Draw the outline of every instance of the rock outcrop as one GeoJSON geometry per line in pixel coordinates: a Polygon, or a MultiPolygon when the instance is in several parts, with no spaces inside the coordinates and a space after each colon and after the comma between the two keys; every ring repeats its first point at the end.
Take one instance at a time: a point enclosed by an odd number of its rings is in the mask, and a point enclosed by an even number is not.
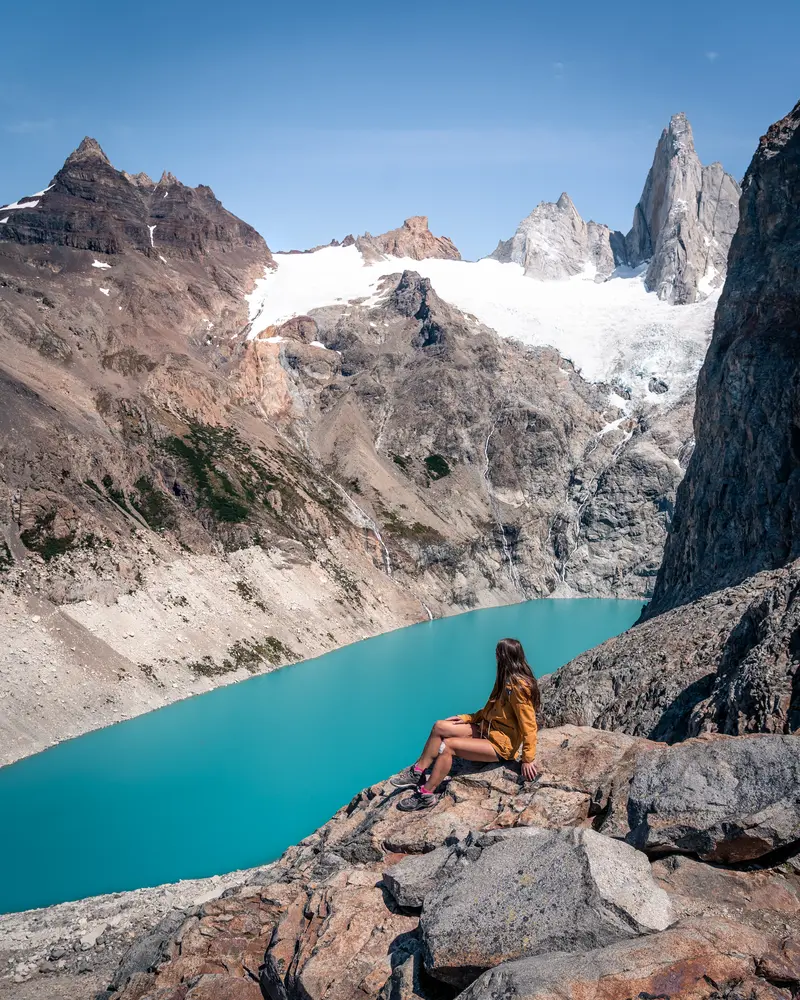
{"type": "Polygon", "coordinates": [[[627,263],[634,267],[647,262],[646,285],[660,297],[674,304],[690,303],[724,282],[729,247],[738,222],[739,186],[732,176],[725,172],[719,162],[703,167],[695,150],[692,129],[685,115],[681,113],[671,118],[668,128],[663,131],[640,199],[635,210],[632,228],[626,238],[627,263]]]}
{"type": "Polygon", "coordinates": [[[462,848],[463,862],[439,887],[425,896],[420,928],[425,968],[436,978],[463,988],[488,968],[527,955],[554,952],[581,952],[639,935],[665,930],[673,921],[668,895],[654,883],[646,856],[623,843],[586,829],[543,830],[533,827],[508,831],[493,842],[490,834],[462,848]]]}
{"type": "MultiPolygon", "coordinates": [[[[755,837],[748,843],[749,866],[727,868],[718,849],[713,865],[679,854],[655,860],[619,839],[634,834],[626,820],[629,801],[639,803],[641,788],[659,789],[652,800],[682,799],[682,828],[716,829],[716,845],[743,843],[736,826],[757,803],[728,797],[730,825],[707,823],[715,791],[726,772],[725,747],[760,748],[769,737],[692,741],[690,766],[670,772],[671,789],[652,781],[654,762],[679,751],[620,734],[568,726],[540,732],[537,781],[523,785],[515,765],[464,766],[451,780],[440,803],[423,813],[404,814],[394,807],[406,793],[384,782],[360,793],[327,824],[270,866],[241,874],[222,895],[177,912],[155,908],[149,929],[127,893],[118,897],[118,918],[111,927],[113,899],[54,907],[43,931],[41,912],[0,917],[5,942],[14,942],[4,956],[17,997],[54,996],[91,1000],[102,972],[109,986],[103,1000],[193,1000],[226,997],[275,1000],[438,1000],[464,987],[471,998],[593,996],[602,977],[602,996],[668,996],[680,1000],[733,996],[738,989],[767,1000],[789,1000],[800,985],[800,956],[792,930],[800,919],[800,869],[789,846],[777,857],[768,838],[755,837]],[[121,956],[128,912],[135,916],[136,939],[121,956]],[[89,944],[75,952],[70,944],[82,934],[89,944]],[[87,940],[100,931],[103,949],[87,940]],[[119,963],[113,972],[107,947],[119,963]]],[[[800,801],[785,798],[786,815],[800,821],[800,801]]],[[[703,840],[679,848],[704,852],[703,840]]],[[[0,970],[0,996],[8,981],[0,970]]],[[[766,809],[757,823],[770,822],[766,809]]]]}
{"type": "Polygon", "coordinates": [[[718,306],[711,345],[699,379],[695,420],[695,447],[679,492],[663,561],[645,621],[624,636],[582,656],[552,678],[545,701],[549,721],[619,726],[640,734],[670,741],[705,731],[790,733],[800,728],[799,577],[800,499],[800,367],[796,333],[800,319],[798,256],[800,246],[800,104],[764,136],[745,177],[739,226],[731,246],[727,280],[718,306]]]}
{"type": "Polygon", "coordinates": [[[509,240],[500,242],[490,257],[501,262],[513,262],[524,266],[526,276],[541,280],[559,279],[583,273],[589,266],[595,268],[598,277],[608,277],[618,264],[625,263],[624,235],[592,221],[584,222],[568,194],[563,192],[556,203],[542,202],[520,224],[514,236],[509,240]]]}
{"type": "Polygon", "coordinates": [[[415,216],[405,220],[401,227],[376,236],[366,233],[355,240],[356,244],[367,260],[382,256],[387,256],[417,260],[429,258],[460,260],[462,256],[448,237],[436,237],[429,230],[427,216],[415,216]]]}

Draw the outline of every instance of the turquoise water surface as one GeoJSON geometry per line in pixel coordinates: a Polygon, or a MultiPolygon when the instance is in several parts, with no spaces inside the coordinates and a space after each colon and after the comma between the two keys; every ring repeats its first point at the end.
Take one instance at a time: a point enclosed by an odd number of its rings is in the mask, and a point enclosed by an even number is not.
{"type": "Polygon", "coordinates": [[[204,694],[66,742],[0,770],[0,913],[254,866],[274,860],[288,846],[312,832],[363,787],[384,778],[414,760],[434,719],[482,707],[495,678],[494,645],[503,636],[519,637],[538,676],[550,672],[579,653],[628,628],[640,614],[641,602],[599,599],[544,600],[468,613],[387,633],[281,670],[204,694]]]}

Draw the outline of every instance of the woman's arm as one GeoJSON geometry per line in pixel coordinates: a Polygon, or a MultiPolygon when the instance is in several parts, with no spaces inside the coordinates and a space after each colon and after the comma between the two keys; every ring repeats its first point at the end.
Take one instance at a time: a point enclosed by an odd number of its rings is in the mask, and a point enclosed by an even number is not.
{"type": "Polygon", "coordinates": [[[531,780],[538,772],[533,762],[535,757],[538,733],[538,727],[535,710],[526,690],[515,687],[512,696],[512,705],[518,721],[522,735],[523,741],[522,757],[523,775],[527,780],[531,780]]]}

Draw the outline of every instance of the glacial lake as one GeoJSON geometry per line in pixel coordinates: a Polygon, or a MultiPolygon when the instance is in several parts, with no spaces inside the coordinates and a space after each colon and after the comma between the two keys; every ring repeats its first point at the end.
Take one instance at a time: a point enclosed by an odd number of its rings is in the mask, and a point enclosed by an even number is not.
{"type": "Polygon", "coordinates": [[[538,677],[550,672],[583,651],[631,627],[643,607],[640,601],[603,599],[542,600],[483,610],[408,627],[350,645],[319,657],[198,696],[63,743],[0,770],[0,914],[89,896],[257,866],[276,859],[286,847],[312,832],[362,788],[388,776],[415,759],[434,719],[482,707],[495,677],[494,645],[505,635],[519,638],[538,677]]]}

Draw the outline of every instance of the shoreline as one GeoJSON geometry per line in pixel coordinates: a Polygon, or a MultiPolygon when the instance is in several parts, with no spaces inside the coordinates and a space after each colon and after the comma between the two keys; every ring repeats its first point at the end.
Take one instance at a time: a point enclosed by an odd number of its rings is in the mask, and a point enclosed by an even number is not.
{"type": "MultiPolygon", "coordinates": [[[[69,741],[123,722],[127,722],[194,697],[291,667],[299,666],[335,651],[394,632],[439,620],[495,609],[506,608],[542,600],[608,600],[631,601],[645,605],[648,599],[637,597],[609,597],[605,595],[577,595],[563,593],[466,609],[446,610],[433,619],[422,618],[416,621],[396,624],[366,634],[359,628],[350,627],[353,634],[344,641],[330,646],[322,641],[322,648],[294,661],[289,660],[253,673],[243,668],[238,669],[223,677],[207,678],[193,676],[185,669],[180,671],[181,680],[189,686],[189,690],[178,690],[178,681],[172,681],[170,686],[163,685],[157,692],[158,700],[154,701],[152,691],[145,692],[142,697],[135,697],[120,707],[118,699],[94,714],[87,712],[89,726],[69,726],[70,731],[38,746],[31,735],[32,748],[25,752],[18,752],[19,746],[0,754],[0,772],[5,768],[69,741]]],[[[60,621],[63,625],[52,627],[50,631],[72,628],[76,636],[80,626],[66,613],[70,605],[45,607],[41,598],[28,596],[27,603],[44,614],[27,613],[28,622],[21,621],[23,627],[41,626],[42,632],[46,631],[48,621],[60,621]]],[[[24,620],[25,614],[19,610],[12,610],[10,617],[24,620]]],[[[3,659],[0,654],[0,682],[2,678],[3,659]]],[[[0,695],[0,702],[9,695],[5,692],[0,695]]],[[[30,631],[25,640],[32,645],[30,631]]],[[[26,598],[15,595],[20,602],[25,602],[26,598]]],[[[120,657],[110,650],[112,656],[116,661],[120,657]]],[[[114,669],[125,669],[113,664],[114,669]]]]}

